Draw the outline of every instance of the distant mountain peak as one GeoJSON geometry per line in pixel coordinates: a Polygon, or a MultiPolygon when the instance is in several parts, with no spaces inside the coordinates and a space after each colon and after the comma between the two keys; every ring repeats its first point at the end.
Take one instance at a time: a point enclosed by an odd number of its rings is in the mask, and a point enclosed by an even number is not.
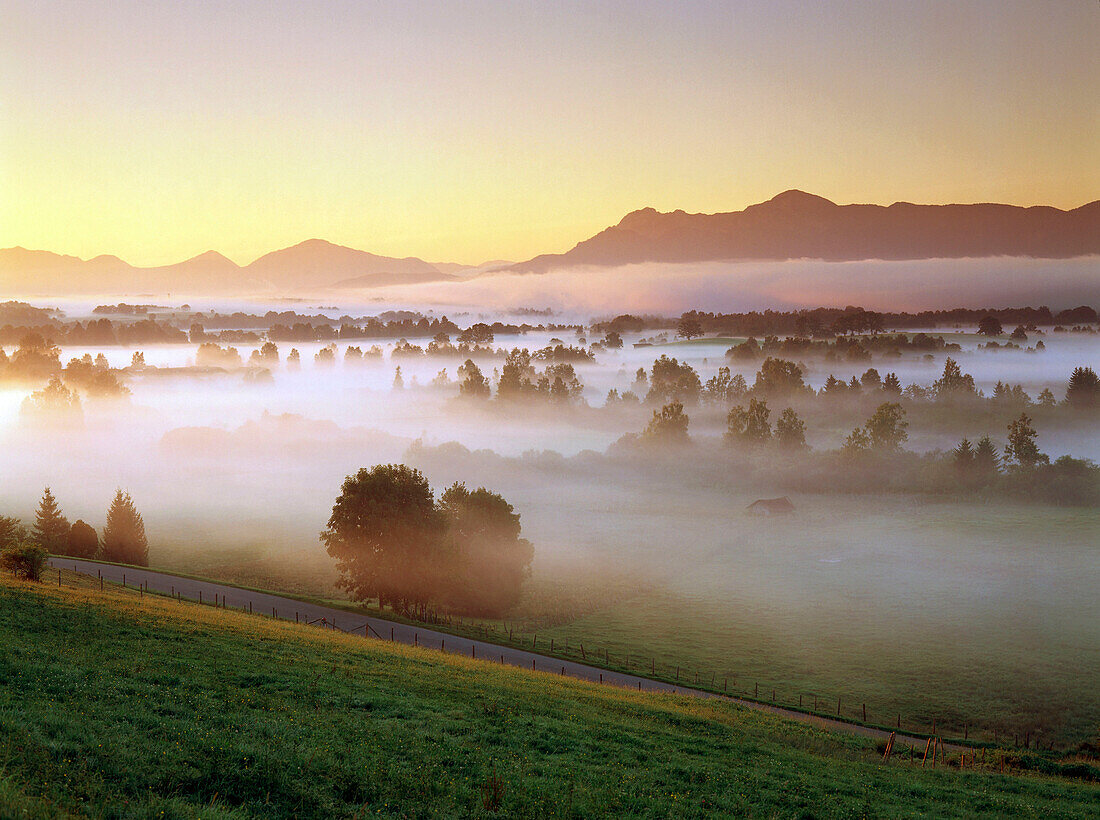
{"type": "Polygon", "coordinates": [[[206,261],[229,262],[234,265],[231,260],[216,250],[208,250],[185,261],[206,261]]]}
{"type": "Polygon", "coordinates": [[[790,189],[779,194],[763,203],[750,207],[759,208],[780,208],[791,211],[803,211],[840,208],[836,203],[823,197],[805,192],[797,189],[790,189]]]}

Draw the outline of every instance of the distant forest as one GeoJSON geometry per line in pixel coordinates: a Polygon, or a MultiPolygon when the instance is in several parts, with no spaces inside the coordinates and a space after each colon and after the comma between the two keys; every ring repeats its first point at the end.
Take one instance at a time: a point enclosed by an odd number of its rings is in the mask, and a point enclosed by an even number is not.
{"type": "MultiPolygon", "coordinates": [[[[33,332],[55,345],[83,345],[188,344],[215,341],[225,343],[258,343],[265,340],[302,342],[369,339],[434,338],[442,334],[489,342],[493,336],[541,331],[584,331],[582,324],[473,323],[464,328],[445,317],[436,318],[412,311],[392,311],[373,316],[331,318],[322,314],[304,314],[293,311],[269,311],[263,314],[194,312],[186,304],[177,309],[148,305],[102,305],[92,312],[103,318],[69,321],[58,310],[39,308],[20,302],[0,303],[0,345],[14,345],[33,332]]],[[[623,314],[607,320],[593,321],[589,329],[594,333],[621,333],[673,328],[685,321],[698,322],[699,335],[759,336],[775,334],[826,336],[916,328],[973,326],[989,315],[1005,325],[1031,329],[1039,326],[1076,327],[1097,323],[1097,310],[1087,306],[1054,312],[1048,306],[980,309],[960,308],[912,313],[868,311],[858,306],[839,308],[822,307],[793,311],[754,311],[734,314],[690,311],[678,317],[623,314]]]]}

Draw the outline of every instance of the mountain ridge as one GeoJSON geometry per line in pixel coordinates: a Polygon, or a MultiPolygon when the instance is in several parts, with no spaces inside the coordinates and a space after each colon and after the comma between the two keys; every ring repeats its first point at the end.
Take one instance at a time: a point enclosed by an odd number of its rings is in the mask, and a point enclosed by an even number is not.
{"type": "Polygon", "coordinates": [[[638,209],[564,253],[540,255],[507,268],[513,272],[540,273],[557,268],[579,266],[613,266],[650,262],[689,262],[755,260],[819,259],[828,261],[893,260],[1003,256],[1062,258],[1100,254],[1100,199],[1067,211],[1045,205],[1019,206],[996,203],[922,205],[899,201],[887,206],[868,204],[840,205],[820,196],[793,189],[739,211],[713,213],[661,212],[651,207],[638,209]]]}

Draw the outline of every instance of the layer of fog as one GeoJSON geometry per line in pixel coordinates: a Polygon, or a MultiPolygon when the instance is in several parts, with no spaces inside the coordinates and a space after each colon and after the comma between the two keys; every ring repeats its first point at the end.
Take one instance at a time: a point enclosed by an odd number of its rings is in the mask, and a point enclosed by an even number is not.
{"type": "MultiPolygon", "coordinates": [[[[856,676],[873,655],[882,664],[904,651],[921,652],[925,663],[986,668],[1023,647],[1036,681],[1071,657],[1085,674],[1097,672],[1100,511],[1001,503],[973,504],[899,496],[792,495],[798,512],[788,519],[760,520],[744,514],[751,500],[790,492],[740,475],[736,457],[718,446],[723,410],[689,407],[697,449],[676,460],[623,460],[605,452],[624,432],[641,430],[652,411],[647,406],[600,411],[608,389],[628,390],[636,372],[664,353],[692,363],[704,381],[725,364],[751,382],[760,362],[729,362],[724,355],[732,339],[635,346],[628,344],[577,368],[590,408],[473,406],[455,399],[456,386],[430,386],[443,367],[454,381],[458,361],[421,357],[392,360],[388,341],[384,360],[347,367],[340,342],[334,367],[314,362],[320,344],[300,344],[301,371],[285,368],[290,344],[280,344],[281,363],[269,382],[247,383],[240,372],[191,378],[147,372],[126,377],[133,395],[121,403],[84,399],[82,429],[43,429],[22,419],[19,408],[30,387],[0,388],[0,512],[30,520],[43,486],[49,485],[70,519],[82,518],[99,529],[116,486],[130,490],[147,523],[153,562],[187,568],[189,555],[208,572],[223,554],[227,565],[278,559],[283,579],[332,569],[317,540],[344,477],[361,467],[401,460],[421,468],[437,491],[456,480],[497,490],[514,504],[536,549],[535,576],[554,577],[555,566],[630,573],[706,615],[696,629],[709,640],[724,629],[752,629],[777,655],[823,664],[822,646],[837,647],[830,670],[847,657],[856,676]],[[399,364],[405,387],[392,385],[399,364]]],[[[1021,383],[1033,398],[1045,386],[1061,397],[1073,366],[1097,363],[1097,336],[1046,333],[1046,351],[977,351],[975,338],[959,336],[965,351],[954,355],[988,394],[997,380],[1021,383]]],[[[1100,457],[1100,439],[1088,425],[1039,431],[1044,452],[1100,457]]],[[[913,355],[871,362],[882,373],[896,370],[903,383],[930,384],[943,371],[943,353],[929,360],[913,355]]],[[[143,347],[146,364],[165,367],[193,364],[196,349],[189,345],[143,347]]],[[[869,364],[807,360],[808,382],[819,387],[830,374],[849,380],[869,364]]],[[[918,449],[949,448],[961,433],[914,430],[909,445],[918,449]]],[[[61,359],[102,352],[116,368],[128,365],[133,349],[64,348],[61,359]]],[[[555,334],[543,332],[496,339],[494,347],[542,348],[555,334]]],[[[836,447],[844,430],[821,430],[817,421],[807,432],[814,447],[836,447]]],[[[490,378],[500,359],[485,359],[481,367],[490,378]]],[[[574,333],[558,332],[565,344],[580,344],[574,333]]]]}
{"type": "MultiPolygon", "coordinates": [[[[194,310],[253,311],[271,309],[369,316],[390,309],[414,309],[478,321],[497,314],[507,321],[524,319],[514,308],[554,308],[558,320],[585,321],[595,315],[628,312],[673,315],[693,309],[727,312],[854,305],[878,311],[914,311],[954,307],[1048,306],[1055,310],[1100,302],[1100,256],[1053,260],[1013,257],[895,261],[828,262],[817,260],[631,264],[623,266],[562,269],[543,274],[488,273],[470,280],[350,290],[329,288],[310,293],[212,298],[200,293],[103,293],[97,301],[84,297],[47,299],[73,316],[86,315],[96,303],[120,301],[178,305],[187,302],[194,310]]],[[[23,298],[38,303],[43,297],[10,293],[4,298],[23,298]]]]}
{"type": "Polygon", "coordinates": [[[780,262],[712,262],[688,264],[640,264],[617,267],[591,267],[561,270],[539,275],[489,275],[465,282],[384,288],[372,295],[406,304],[473,306],[547,305],[566,312],[644,312],[675,315],[704,305],[706,310],[727,312],[854,305],[881,311],[917,311],[953,306],[976,308],[1044,304],[1056,309],[1100,302],[1100,256],[1055,260],[1007,257],[998,258],[839,262],[808,260],[780,262]]]}

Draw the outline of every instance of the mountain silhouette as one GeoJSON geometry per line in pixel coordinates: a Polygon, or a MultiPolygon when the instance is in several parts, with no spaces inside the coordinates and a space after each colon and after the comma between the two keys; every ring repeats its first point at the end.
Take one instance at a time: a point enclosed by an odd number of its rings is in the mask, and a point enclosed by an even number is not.
{"type": "Polygon", "coordinates": [[[245,267],[244,271],[252,277],[280,289],[324,288],[350,279],[385,274],[399,281],[402,276],[413,276],[415,281],[427,281],[432,277],[440,279],[449,278],[431,264],[415,257],[395,258],[380,256],[318,239],[311,239],[293,246],[266,254],[245,267]]]}
{"type": "Polygon", "coordinates": [[[0,249],[0,289],[10,292],[51,295],[101,293],[178,293],[182,294],[315,291],[327,289],[339,282],[341,287],[356,288],[452,279],[451,275],[422,260],[411,257],[400,259],[381,256],[315,239],[264,255],[243,268],[216,251],[209,251],[182,262],[156,267],[135,267],[114,256],[105,255],[86,260],[50,252],[17,248],[0,249]]]}
{"type": "Polygon", "coordinates": [[[997,204],[945,205],[838,205],[822,197],[792,189],[742,211],[716,214],[662,213],[650,207],[631,212],[619,222],[561,254],[542,255],[521,263],[490,262],[474,267],[452,263],[431,264],[417,257],[385,257],[315,238],[266,254],[242,267],[213,250],[178,263],[155,267],[136,267],[115,256],[103,255],[88,259],[20,247],[0,249],[0,293],[31,295],[136,294],[244,294],[310,292],[468,279],[487,272],[537,273],[570,266],[612,266],[649,262],[684,263],[726,260],[822,259],[831,261],[896,260],[1002,256],[1060,258],[1100,254],[1100,200],[1067,211],[1045,206],[1025,207],[997,204]]]}
{"type": "Polygon", "coordinates": [[[761,260],[814,259],[848,261],[873,259],[896,260],[1001,256],[1064,258],[1100,253],[1100,200],[1069,211],[1044,206],[1024,207],[996,204],[948,205],[921,205],[899,202],[887,207],[876,205],[838,205],[822,197],[792,189],[736,213],[690,214],[680,210],[665,214],[649,207],[628,214],[619,222],[561,254],[542,255],[510,267],[516,272],[541,272],[562,267],[586,265],[610,266],[647,262],[698,262],[720,260],[761,260]]]}

